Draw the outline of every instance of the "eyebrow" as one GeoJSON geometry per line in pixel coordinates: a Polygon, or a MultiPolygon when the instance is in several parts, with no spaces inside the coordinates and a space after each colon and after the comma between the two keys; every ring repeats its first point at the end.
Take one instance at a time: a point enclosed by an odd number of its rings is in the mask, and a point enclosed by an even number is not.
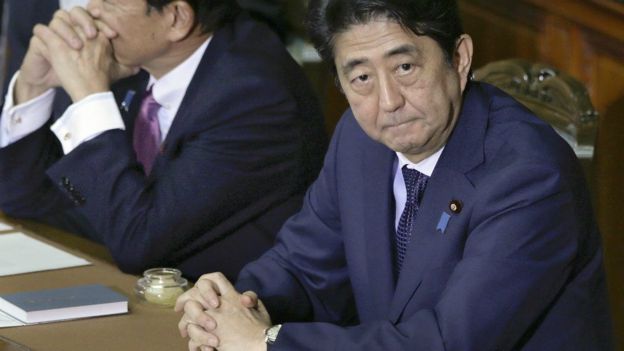
{"type": "MultiPolygon", "coordinates": [[[[391,58],[389,57],[405,54],[416,53],[418,54],[422,51],[414,45],[406,44],[392,49],[384,54],[384,58],[391,58]]],[[[356,58],[350,60],[345,64],[341,67],[343,74],[347,75],[354,69],[358,66],[362,64],[366,63],[370,60],[366,58],[356,58]]]]}
{"type": "Polygon", "coordinates": [[[415,53],[420,54],[420,49],[413,45],[407,44],[400,46],[391,50],[384,55],[384,58],[388,58],[394,56],[404,54],[415,53]]]}
{"type": "Polygon", "coordinates": [[[348,62],[341,67],[341,69],[344,75],[347,75],[356,68],[356,67],[369,61],[368,59],[364,58],[358,58],[350,60],[348,62]]]}

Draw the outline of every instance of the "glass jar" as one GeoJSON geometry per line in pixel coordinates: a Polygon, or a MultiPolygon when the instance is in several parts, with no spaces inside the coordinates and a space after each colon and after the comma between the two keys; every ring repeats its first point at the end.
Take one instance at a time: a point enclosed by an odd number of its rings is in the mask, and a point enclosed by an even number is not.
{"type": "Polygon", "coordinates": [[[145,271],[142,278],[138,279],[135,289],[136,294],[145,301],[163,307],[171,307],[175,305],[176,300],[188,287],[188,281],[181,276],[181,271],[173,268],[153,268],[145,271]]]}

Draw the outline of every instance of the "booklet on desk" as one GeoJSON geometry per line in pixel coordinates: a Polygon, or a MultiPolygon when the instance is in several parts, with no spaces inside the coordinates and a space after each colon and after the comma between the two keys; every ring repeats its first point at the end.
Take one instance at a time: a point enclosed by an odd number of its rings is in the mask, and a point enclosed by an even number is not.
{"type": "Polygon", "coordinates": [[[65,288],[34,291],[0,295],[0,310],[25,323],[31,324],[82,318],[116,314],[128,313],[128,301],[127,297],[103,285],[95,284],[93,285],[84,285],[65,288]]]}

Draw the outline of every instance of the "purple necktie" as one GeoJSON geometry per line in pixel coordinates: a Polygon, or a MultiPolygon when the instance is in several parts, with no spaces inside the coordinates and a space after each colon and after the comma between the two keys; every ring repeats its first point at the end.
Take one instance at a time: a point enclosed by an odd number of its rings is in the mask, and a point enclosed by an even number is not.
{"type": "Polygon", "coordinates": [[[135,121],[134,127],[133,144],[137,159],[143,165],[146,176],[150,174],[154,160],[159,152],[161,140],[161,133],[157,113],[161,106],[154,100],[151,89],[146,92],[146,94],[142,101],[139,114],[135,121]]]}
{"type": "Polygon", "coordinates": [[[402,172],[406,187],[406,204],[400,218],[396,233],[395,241],[396,245],[395,258],[395,272],[397,277],[401,270],[407,250],[408,245],[410,241],[413,227],[420,204],[422,198],[429,178],[427,175],[421,173],[416,170],[407,168],[407,166],[402,166],[402,172]]]}

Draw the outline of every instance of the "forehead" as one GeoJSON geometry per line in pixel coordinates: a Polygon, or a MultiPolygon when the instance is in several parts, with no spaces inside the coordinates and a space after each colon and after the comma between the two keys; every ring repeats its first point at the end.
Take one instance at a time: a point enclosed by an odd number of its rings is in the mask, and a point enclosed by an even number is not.
{"type": "Polygon", "coordinates": [[[347,30],[336,35],[334,42],[334,51],[337,68],[339,68],[354,61],[358,63],[363,60],[367,61],[388,59],[399,54],[405,53],[420,56],[428,55],[437,46],[434,40],[425,36],[419,36],[394,21],[382,19],[376,19],[363,24],[358,24],[350,26],[347,30]]]}

